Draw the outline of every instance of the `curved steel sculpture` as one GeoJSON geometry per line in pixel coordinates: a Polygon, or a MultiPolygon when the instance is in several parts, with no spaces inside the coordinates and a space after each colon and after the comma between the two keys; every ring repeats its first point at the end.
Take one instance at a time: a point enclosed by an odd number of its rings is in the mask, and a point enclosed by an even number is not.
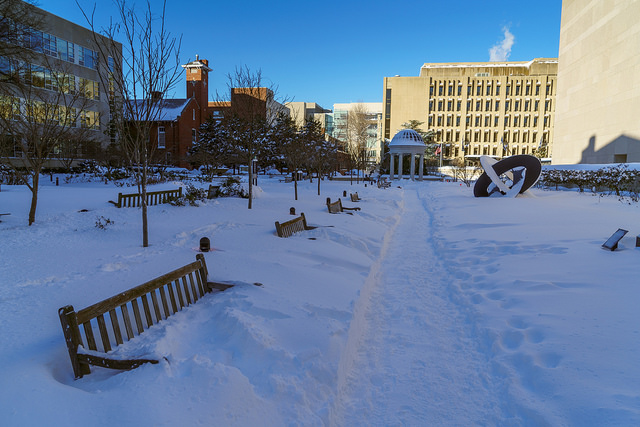
{"type": "Polygon", "coordinates": [[[487,197],[496,192],[498,192],[504,195],[511,194],[515,195],[523,193],[536,183],[541,173],[541,164],[539,159],[530,155],[515,155],[498,161],[488,156],[480,156],[480,162],[485,172],[477,180],[474,187],[474,197],[487,197]],[[505,175],[507,182],[503,181],[501,175],[505,175]],[[510,180],[510,184],[506,183],[510,180]]]}

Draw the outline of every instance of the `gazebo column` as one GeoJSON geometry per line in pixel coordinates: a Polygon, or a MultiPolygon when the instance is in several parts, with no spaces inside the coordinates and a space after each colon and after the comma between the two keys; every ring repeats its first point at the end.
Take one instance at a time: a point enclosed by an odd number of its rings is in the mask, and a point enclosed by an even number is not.
{"type": "Polygon", "coordinates": [[[419,162],[420,160],[419,167],[419,180],[422,181],[423,181],[424,166],[424,153],[421,153],[419,156],[419,162]]]}
{"type": "Polygon", "coordinates": [[[415,155],[414,153],[410,153],[410,162],[411,160],[410,167],[410,178],[413,182],[415,179],[415,155]]]}
{"type": "Polygon", "coordinates": [[[398,152],[399,158],[399,166],[398,170],[399,180],[402,180],[403,178],[403,154],[401,151],[399,154],[398,152]]]}
{"type": "Polygon", "coordinates": [[[389,153],[390,155],[390,181],[394,179],[394,162],[395,154],[393,153],[389,153]]]}

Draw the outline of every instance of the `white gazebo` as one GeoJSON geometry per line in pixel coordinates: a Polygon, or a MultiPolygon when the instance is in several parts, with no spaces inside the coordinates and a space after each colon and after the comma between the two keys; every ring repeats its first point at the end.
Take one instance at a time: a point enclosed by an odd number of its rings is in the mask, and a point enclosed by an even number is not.
{"type": "Polygon", "coordinates": [[[403,156],[407,154],[411,156],[410,171],[410,176],[411,180],[415,180],[415,156],[419,156],[419,181],[423,180],[425,144],[421,136],[415,131],[411,129],[405,129],[398,132],[389,143],[390,165],[390,180],[395,180],[394,162],[395,156],[399,156],[398,175],[398,179],[402,179],[403,161],[403,156]]]}

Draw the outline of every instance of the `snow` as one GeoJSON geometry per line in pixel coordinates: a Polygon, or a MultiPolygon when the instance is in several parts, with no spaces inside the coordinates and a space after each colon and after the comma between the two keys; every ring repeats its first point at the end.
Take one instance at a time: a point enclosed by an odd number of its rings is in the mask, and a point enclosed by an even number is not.
{"type": "MultiPolygon", "coordinates": [[[[248,211],[246,199],[224,198],[209,200],[198,207],[161,205],[149,207],[150,247],[141,248],[140,211],[136,208],[116,208],[107,202],[132,189],[98,182],[42,183],[35,225],[27,227],[29,196],[27,187],[3,185],[0,192],[0,220],[0,370],[0,413],[3,426],[55,425],[237,425],[241,426],[454,425],[534,425],[627,426],[640,424],[640,323],[637,266],[640,249],[634,247],[639,206],[577,192],[533,190],[518,198],[473,198],[472,189],[455,182],[403,182],[388,189],[324,180],[318,197],[316,182],[298,182],[299,200],[293,201],[293,184],[260,175],[254,209],[248,211]],[[237,282],[234,288],[210,295],[152,328],[116,351],[159,358],[162,362],[125,372],[92,367],[92,374],[75,381],[57,315],[58,308],[71,303],[77,310],[195,260],[200,237],[210,237],[213,250],[205,254],[211,280],[237,282]],[[321,226],[286,239],[276,238],[274,222],[287,220],[290,206],[305,214],[310,225],[321,226]],[[343,191],[359,193],[361,212],[331,215],[326,212],[325,199],[341,197],[343,191]],[[619,227],[630,230],[613,253],[601,248],[602,243],[619,227]]],[[[177,187],[177,182],[153,186],[153,191],[177,187]]]]}

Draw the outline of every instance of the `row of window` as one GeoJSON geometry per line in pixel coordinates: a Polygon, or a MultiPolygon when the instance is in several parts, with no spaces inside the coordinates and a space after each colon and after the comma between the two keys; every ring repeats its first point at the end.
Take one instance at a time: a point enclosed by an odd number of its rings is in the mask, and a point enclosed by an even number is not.
{"type": "MultiPolygon", "coordinates": [[[[505,111],[522,111],[527,112],[529,111],[538,112],[540,101],[527,99],[523,100],[518,99],[514,100],[505,100],[505,111]]],[[[479,99],[475,101],[471,100],[466,100],[466,111],[500,111],[501,103],[499,99],[493,100],[489,99],[483,100],[479,99]]],[[[462,111],[462,100],[438,100],[437,103],[432,98],[429,102],[429,111],[462,111]],[[438,107],[434,110],[434,106],[438,107]]],[[[552,99],[547,99],[544,104],[544,111],[547,112],[551,110],[552,106],[552,99]]]]}
{"type": "MultiPolygon", "coordinates": [[[[76,63],[76,55],[75,44],[51,34],[6,20],[6,25],[10,25],[16,28],[9,33],[21,35],[16,42],[24,47],[39,53],[43,53],[49,56],[71,63],[76,63]]],[[[97,52],[85,47],[78,45],[78,64],[93,69],[97,69],[97,52]]]]}
{"type": "MultiPolygon", "coordinates": [[[[538,115],[531,116],[527,115],[522,116],[518,115],[511,116],[507,115],[503,117],[503,127],[538,127],[538,115]]],[[[500,115],[493,116],[489,115],[477,115],[473,117],[470,115],[466,115],[465,120],[466,127],[474,126],[477,127],[498,127],[500,123],[500,115]]],[[[450,114],[446,118],[441,115],[437,115],[435,122],[435,126],[447,126],[451,127],[453,126],[460,127],[461,123],[461,116],[457,115],[454,119],[450,114]]],[[[549,127],[550,123],[550,116],[545,114],[543,122],[543,127],[549,127]]],[[[430,115],[428,119],[428,127],[434,126],[434,116],[430,115]]]]}
{"type": "MultiPolygon", "coordinates": [[[[505,93],[507,97],[512,95],[521,96],[519,95],[529,96],[533,95],[540,96],[541,81],[536,81],[535,85],[528,81],[522,84],[518,81],[514,83],[508,83],[505,87],[505,93]]],[[[467,84],[467,96],[472,96],[474,92],[474,85],[476,96],[495,96],[499,96],[501,92],[501,85],[499,81],[494,82],[490,81],[476,81],[475,84],[467,84]]],[[[442,82],[437,85],[434,83],[430,85],[429,92],[429,96],[435,96],[437,90],[438,96],[445,96],[445,91],[447,96],[462,96],[463,84],[460,82],[450,82],[446,85],[442,82]]],[[[552,82],[548,82],[546,86],[546,96],[551,95],[553,88],[552,82]]]]}
{"type": "MultiPolygon", "coordinates": [[[[501,143],[506,148],[509,143],[538,143],[538,131],[518,131],[520,130],[499,132],[484,131],[484,132],[478,130],[472,131],[465,131],[463,140],[460,131],[447,130],[441,133],[444,144],[453,142],[455,143],[463,141],[468,145],[470,143],[501,143]]],[[[546,142],[548,132],[544,131],[540,143],[546,142]]]]}
{"type": "Polygon", "coordinates": [[[100,99],[99,83],[90,79],[78,78],[72,75],[61,72],[53,71],[43,66],[31,64],[21,64],[17,70],[5,57],[0,57],[0,80],[17,80],[34,87],[56,91],[60,91],[66,94],[74,94],[78,91],[85,98],[96,100],[100,99]]]}
{"type": "Polygon", "coordinates": [[[459,147],[445,147],[442,154],[446,157],[458,157],[462,155],[467,155],[471,154],[476,156],[483,155],[501,156],[523,154],[523,155],[530,154],[534,154],[542,148],[540,146],[532,147],[528,145],[520,146],[511,146],[501,149],[497,146],[480,146],[476,145],[472,147],[466,147],[466,151],[459,147]]]}
{"type": "Polygon", "coordinates": [[[20,120],[24,117],[32,117],[36,123],[49,123],[53,122],[59,124],[60,126],[79,127],[98,130],[100,126],[100,113],[96,111],[84,110],[78,111],[76,108],[50,104],[39,101],[25,101],[15,97],[7,96],[0,96],[0,116],[6,119],[20,120]]]}

